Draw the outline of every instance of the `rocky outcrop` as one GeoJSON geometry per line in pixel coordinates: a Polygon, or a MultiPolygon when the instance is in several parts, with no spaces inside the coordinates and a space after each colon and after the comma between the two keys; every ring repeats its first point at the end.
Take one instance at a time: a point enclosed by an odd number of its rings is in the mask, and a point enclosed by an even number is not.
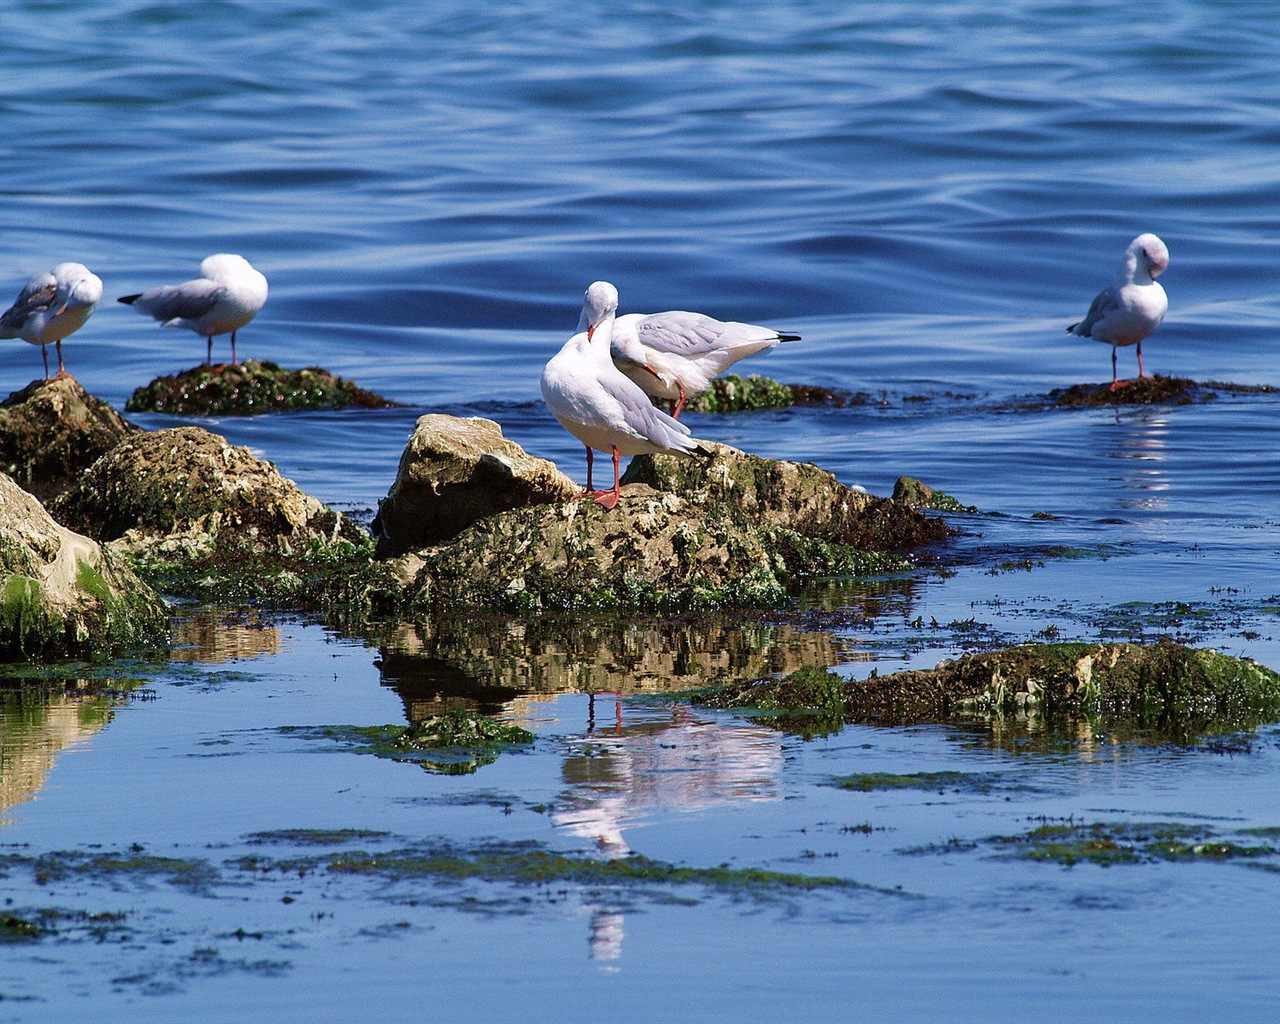
{"type": "Polygon", "coordinates": [[[168,611],[163,601],[114,555],[89,538],[57,524],[34,497],[17,486],[9,477],[0,473],[0,661],[59,656],[87,656],[130,648],[167,646],[168,611]]]}
{"type": "Polygon", "coordinates": [[[611,511],[589,501],[565,501],[506,511],[477,521],[448,542],[404,555],[391,564],[416,607],[440,611],[463,607],[483,607],[526,612],[592,609],[642,609],[666,612],[692,609],[777,606],[787,601],[789,587],[800,579],[898,571],[910,563],[898,554],[945,537],[948,528],[902,504],[853,491],[814,466],[756,458],[723,445],[707,445],[715,458],[639,457],[633,461],[618,507],[611,511]]]}
{"type": "Polygon", "coordinates": [[[530,455],[515,443],[504,438],[500,426],[491,420],[432,414],[420,417],[401,459],[395,483],[382,503],[372,528],[379,539],[377,553],[383,556],[398,554],[447,541],[478,520],[509,509],[562,501],[580,489],[551,462],[530,455]]]}
{"type": "Polygon", "coordinates": [[[975,513],[979,510],[973,506],[966,506],[957,499],[946,493],[935,489],[913,477],[902,476],[897,479],[892,496],[894,500],[908,505],[914,508],[953,513],[975,513]]]}
{"type": "Polygon", "coordinates": [[[365,536],[360,528],[281,477],[274,465],[200,427],[180,427],[136,435],[120,443],[85,472],[74,487],[58,497],[51,507],[54,516],[117,549],[192,562],[215,559],[227,562],[258,558],[298,557],[341,541],[357,542],[365,536]]]}
{"type": "Polygon", "coordinates": [[[1139,723],[1165,737],[1181,739],[1198,732],[1235,728],[1272,720],[1280,710],[1280,674],[1249,660],[1164,641],[1151,645],[1070,643],[1030,644],[964,655],[928,670],[908,670],[855,682],[821,669],[804,669],[783,678],[727,687],[699,700],[716,707],[752,709],[772,714],[824,715],[846,722],[905,724],[977,717],[1098,718],[1139,723]]]}
{"type": "Polygon", "coordinates": [[[714,453],[714,460],[701,460],[670,455],[640,456],[633,459],[622,482],[640,483],[702,503],[724,503],[734,506],[758,522],[795,531],[805,537],[875,551],[907,551],[944,539],[949,532],[941,521],[924,517],[903,503],[874,496],[842,485],[832,474],[811,464],[761,458],[724,445],[706,441],[702,446],[714,453]]]}
{"type": "Polygon", "coordinates": [[[163,376],[134,391],[126,403],[126,410],[133,412],[159,412],[198,415],[258,415],[270,412],[355,408],[376,409],[394,407],[398,404],[318,367],[290,371],[268,361],[250,360],[237,365],[201,365],[172,376],[163,376]]]}
{"type": "Polygon", "coordinates": [[[47,380],[39,380],[12,394],[0,406],[0,470],[29,492],[48,498],[67,486],[95,461],[124,438],[138,433],[140,429],[127,422],[107,404],[87,393],[75,379],[69,376],[47,380]]]}

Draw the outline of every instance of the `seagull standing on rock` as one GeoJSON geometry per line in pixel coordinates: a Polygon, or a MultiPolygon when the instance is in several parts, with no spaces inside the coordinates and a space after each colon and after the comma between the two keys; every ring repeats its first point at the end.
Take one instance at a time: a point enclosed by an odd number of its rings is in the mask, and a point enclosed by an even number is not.
{"type": "Polygon", "coordinates": [[[647,394],[615,366],[609,352],[618,302],[618,290],[609,282],[597,281],[586,290],[579,330],[545,366],[540,385],[545,403],[562,426],[585,445],[587,456],[587,486],[576,498],[589,497],[609,510],[615,508],[620,498],[620,457],[639,454],[674,453],[693,454],[702,450],[687,426],[653,406],[647,394]],[[595,491],[592,480],[593,449],[612,455],[615,482],[611,490],[595,491]]]}
{"type": "Polygon", "coordinates": [[[231,332],[232,365],[238,365],[236,350],[236,332],[250,322],[264,305],[268,294],[267,279],[240,255],[215,253],[201,263],[199,277],[177,285],[161,286],[142,293],[122,297],[117,300],[150,315],[165,327],[184,327],[207,338],[206,365],[210,365],[213,336],[231,332]]]}
{"type": "Polygon", "coordinates": [[[1164,242],[1156,234],[1144,233],[1135,238],[1129,245],[1117,271],[1114,283],[1095,298],[1083,320],[1068,327],[1067,332],[1112,345],[1113,381],[1109,390],[1114,391],[1131,382],[1117,380],[1117,346],[1136,345],[1139,379],[1146,377],[1142,364],[1142,341],[1160,325],[1168,308],[1167,296],[1162,286],[1154,280],[1169,265],[1169,252],[1164,242]]]}
{"type": "Polygon", "coordinates": [[[770,328],[736,322],[723,322],[702,314],[683,311],[672,311],[656,314],[627,314],[617,318],[614,326],[611,347],[613,360],[620,370],[649,395],[671,402],[671,416],[678,418],[688,399],[708,389],[712,380],[739,360],[783,342],[800,340],[800,335],[781,333],[770,328]]]}
{"type": "Polygon", "coordinates": [[[61,341],[79,329],[86,322],[103,293],[103,282],[81,263],[65,262],[57,265],[50,271],[35,274],[26,283],[14,304],[0,316],[0,338],[20,337],[32,344],[41,346],[46,380],[50,379],[46,345],[51,342],[55,343],[58,361],[58,378],[66,376],[61,349],[61,341]]]}

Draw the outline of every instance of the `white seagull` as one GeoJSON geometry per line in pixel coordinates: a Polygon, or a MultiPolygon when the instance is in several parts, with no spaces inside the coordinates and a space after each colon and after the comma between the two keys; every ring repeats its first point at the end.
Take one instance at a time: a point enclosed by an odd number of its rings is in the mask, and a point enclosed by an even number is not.
{"type": "Polygon", "coordinates": [[[611,349],[613,360],[620,370],[649,395],[671,402],[671,415],[677,419],[689,398],[708,389],[712,380],[739,360],[783,342],[800,340],[799,334],[781,333],[770,328],[736,322],[722,322],[704,314],[682,311],[670,311],[656,314],[626,314],[616,319],[611,349]]]}
{"type": "Polygon", "coordinates": [[[66,376],[60,342],[83,326],[103,295],[103,282],[80,263],[66,262],[57,265],[50,271],[35,274],[26,283],[14,304],[0,316],[0,338],[20,338],[41,347],[46,381],[50,377],[46,344],[55,343],[58,360],[58,377],[66,376]]]}
{"type": "Polygon", "coordinates": [[[587,456],[587,489],[574,498],[589,497],[607,509],[615,508],[620,496],[620,457],[646,453],[694,453],[700,451],[699,442],[690,436],[690,428],[653,406],[647,394],[618,370],[610,357],[610,343],[618,302],[618,291],[613,285],[602,281],[593,283],[585,293],[580,329],[545,366],[541,380],[541,390],[545,403],[562,426],[585,445],[587,456]],[[614,487],[606,491],[594,490],[592,481],[593,449],[613,455],[614,487]]]}
{"type": "Polygon", "coordinates": [[[1068,327],[1067,332],[1112,345],[1113,391],[1130,382],[1117,380],[1116,362],[1118,346],[1136,345],[1139,378],[1146,377],[1142,364],[1142,341],[1160,325],[1168,308],[1167,296],[1162,286],[1154,280],[1169,265],[1169,252],[1164,242],[1156,234],[1144,233],[1135,238],[1129,245],[1117,271],[1114,283],[1095,298],[1083,320],[1068,327]]]}
{"type": "Polygon", "coordinates": [[[200,265],[200,277],[177,285],[161,286],[139,294],[124,296],[118,300],[150,315],[165,327],[184,327],[207,338],[206,366],[210,364],[213,336],[231,332],[232,365],[237,365],[236,332],[250,322],[263,306],[268,296],[267,279],[240,255],[216,254],[206,258],[200,265]]]}

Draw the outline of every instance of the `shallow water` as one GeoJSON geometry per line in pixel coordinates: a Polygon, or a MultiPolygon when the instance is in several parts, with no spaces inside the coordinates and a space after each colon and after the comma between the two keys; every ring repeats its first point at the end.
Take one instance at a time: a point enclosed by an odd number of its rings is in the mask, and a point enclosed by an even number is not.
{"type": "MultiPolygon", "coordinates": [[[[805,336],[742,369],[870,395],[865,405],[688,419],[697,434],[770,456],[810,460],[879,494],[909,473],[983,510],[954,517],[953,574],[926,563],[903,579],[826,587],[803,597],[796,614],[743,622],[414,625],[355,639],[291,618],[184,611],[173,664],[114,667],[143,687],[0,707],[6,913],[61,908],[56,935],[0,948],[0,1020],[391,1020],[422,1007],[435,1019],[577,1019],[590,1006],[621,1019],[1262,1019],[1277,1002],[1274,858],[1098,865],[1015,860],[990,839],[1061,822],[1196,824],[1231,842],[1279,823],[1280,734],[1271,724],[1235,741],[1181,748],[1082,732],[1051,741],[1026,724],[847,729],[812,740],[648,695],[823,663],[851,676],[933,663],[977,642],[1174,636],[1280,667],[1277,397],[1223,392],[1205,404],[1114,410],[1021,409],[1021,399],[1108,375],[1108,349],[1062,333],[1109,278],[1129,238],[1151,229],[1170,244],[1170,317],[1143,351],[1148,370],[1205,381],[1276,384],[1279,25],[1265,4],[1223,2],[782,4],[448,5],[292,0],[259,5],[108,0],[89,5],[12,4],[6,10],[0,278],[14,294],[30,273],[76,258],[104,277],[108,299],[66,347],[67,366],[88,389],[120,407],[133,388],[199,361],[201,339],[156,326],[110,298],[188,276],[211,251],[242,252],[271,279],[269,304],[240,337],[241,355],[328,367],[408,408],[216,420],[210,427],[264,455],[320,499],[367,516],[388,487],[415,416],[431,410],[495,418],[515,440],[580,477],[583,453],[537,401],[539,369],[573,328],[586,283],[614,280],[625,310],[684,308],[796,330],[805,336]],[[284,829],[389,833],[339,837],[341,850],[535,842],[557,852],[840,877],[872,888],[784,892],[692,885],[643,887],[240,870],[238,858],[312,856],[318,836],[284,829]],[[305,729],[401,723],[429,709],[466,705],[524,724],[538,741],[464,776],[359,753],[305,729]],[[177,884],[157,865],[44,875],[21,858],[130,850],[216,869],[217,879],[177,884]],[[863,793],[829,786],[840,775],[967,772],[982,783],[863,793]]],[[[39,372],[37,350],[0,342],[0,389],[17,390],[39,372]]]]}

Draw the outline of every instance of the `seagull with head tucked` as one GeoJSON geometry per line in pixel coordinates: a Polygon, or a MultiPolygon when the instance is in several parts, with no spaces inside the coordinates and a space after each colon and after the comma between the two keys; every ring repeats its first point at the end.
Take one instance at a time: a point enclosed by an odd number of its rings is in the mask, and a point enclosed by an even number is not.
{"type": "Polygon", "coordinates": [[[207,338],[206,366],[210,364],[213,336],[230,332],[231,337],[232,365],[237,365],[236,332],[252,320],[264,305],[268,294],[267,279],[241,256],[233,254],[216,254],[208,257],[201,263],[199,277],[177,285],[161,286],[142,293],[122,297],[117,300],[150,315],[165,327],[184,327],[207,338]]]}
{"type": "Polygon", "coordinates": [[[723,373],[739,360],[783,342],[801,340],[798,334],[781,333],[771,328],[736,322],[723,322],[703,314],[684,311],[671,311],[657,314],[628,314],[615,318],[611,347],[613,360],[620,370],[648,394],[671,403],[671,415],[677,419],[688,399],[708,389],[713,378],[723,373]]]}
{"type": "Polygon", "coordinates": [[[618,290],[609,282],[597,281],[586,290],[579,330],[545,366],[540,385],[545,403],[563,427],[584,444],[587,454],[587,487],[577,498],[589,497],[609,510],[615,508],[620,498],[620,457],[648,453],[673,453],[694,454],[702,450],[687,426],[653,406],[647,394],[615,366],[609,352],[618,302],[618,290]],[[615,482],[611,490],[594,490],[592,480],[593,450],[612,455],[615,482]]]}
{"type": "Polygon", "coordinates": [[[1169,265],[1169,252],[1164,242],[1156,234],[1144,233],[1135,238],[1126,250],[1113,283],[1094,299],[1084,319],[1068,327],[1068,333],[1110,344],[1112,348],[1113,380],[1110,389],[1114,391],[1130,382],[1117,380],[1117,347],[1136,345],[1139,379],[1146,377],[1142,364],[1142,341],[1160,325],[1168,308],[1167,296],[1162,286],[1154,280],[1169,265]]]}
{"type": "Polygon", "coordinates": [[[20,337],[32,344],[41,346],[46,380],[50,377],[46,344],[55,343],[58,361],[58,377],[66,376],[61,349],[61,341],[79,329],[86,322],[103,293],[103,282],[81,263],[65,262],[57,265],[51,270],[33,275],[23,288],[13,306],[0,315],[0,338],[20,337]]]}

